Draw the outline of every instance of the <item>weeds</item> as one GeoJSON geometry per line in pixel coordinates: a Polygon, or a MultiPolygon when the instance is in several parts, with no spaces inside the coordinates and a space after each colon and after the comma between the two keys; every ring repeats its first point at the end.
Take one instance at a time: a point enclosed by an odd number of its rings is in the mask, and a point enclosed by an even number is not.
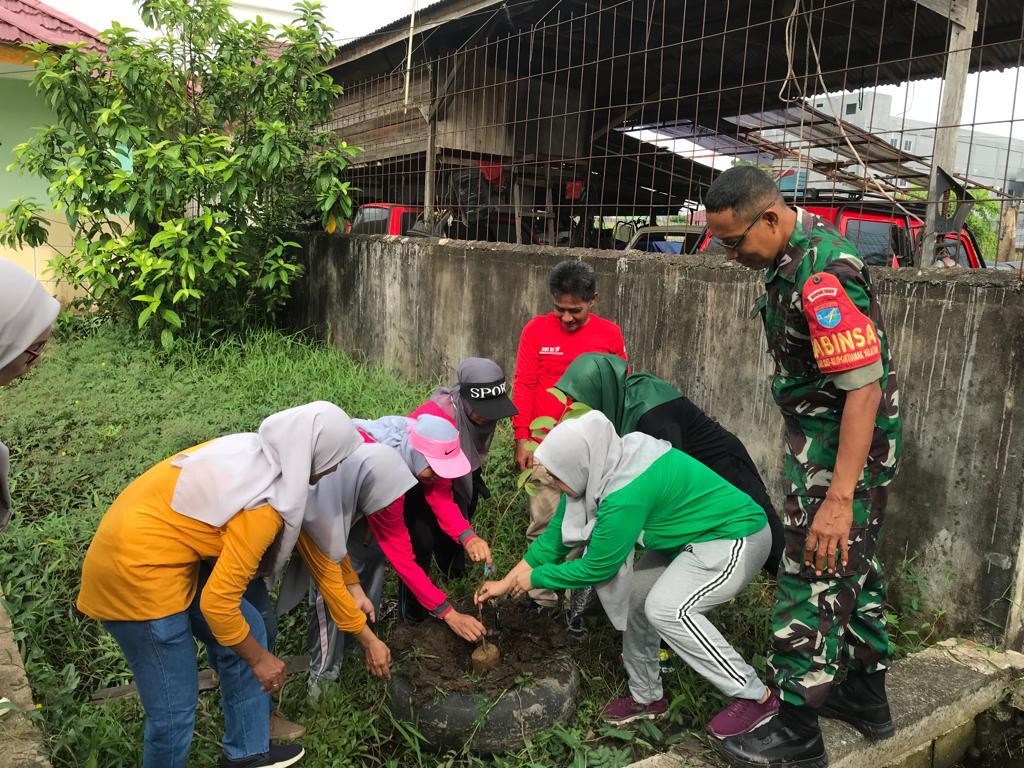
{"type": "Polygon", "coordinates": [[[889,603],[886,607],[886,620],[889,630],[890,640],[895,657],[902,657],[925,648],[933,642],[940,630],[944,611],[926,611],[924,599],[925,579],[915,564],[916,556],[903,559],[889,575],[889,603]],[[898,603],[900,611],[895,608],[898,603]]]}
{"type": "MultiPolygon", "coordinates": [[[[83,558],[100,517],[123,486],[158,460],[213,436],[255,428],[264,417],[276,410],[317,399],[336,401],[352,415],[371,418],[408,411],[421,403],[435,384],[400,382],[384,371],[356,363],[336,351],[273,332],[226,342],[212,351],[183,345],[168,356],[158,353],[125,330],[87,318],[62,318],[55,343],[38,369],[0,394],[3,439],[12,447],[14,520],[0,538],[0,578],[37,701],[55,768],[126,768],[140,764],[143,713],[136,698],[96,706],[88,701],[94,691],[131,680],[119,647],[100,626],[77,615],[74,606],[83,558]]],[[[683,729],[700,728],[725,700],[682,663],[664,677],[671,715],[662,730],[648,723],[611,730],[599,718],[606,701],[626,691],[618,634],[605,623],[594,622],[585,638],[569,648],[579,665],[581,686],[573,719],[526,740],[518,753],[482,758],[458,751],[438,756],[413,724],[398,721],[385,705],[385,685],[367,675],[359,658],[347,659],[337,683],[323,683],[319,700],[307,700],[304,685],[289,685],[280,702],[285,714],[307,726],[305,765],[315,768],[358,766],[430,766],[518,768],[565,766],[616,768],[674,742],[683,729]]],[[[513,566],[523,554],[528,516],[523,494],[516,491],[511,430],[503,424],[495,440],[485,477],[493,496],[478,508],[473,527],[490,542],[499,573],[513,566]]],[[[769,583],[759,580],[729,605],[716,610],[713,619],[743,656],[763,670],[763,654],[770,646],[769,611],[773,595],[769,583]]],[[[218,760],[221,719],[218,695],[203,694],[200,701],[190,766],[213,765],[218,760]]],[[[280,621],[278,652],[288,654],[305,652],[306,615],[298,610],[280,621]]],[[[467,600],[483,575],[475,568],[467,577],[444,584],[455,600],[467,600]]],[[[394,595],[394,578],[389,578],[384,599],[394,595]]]]}

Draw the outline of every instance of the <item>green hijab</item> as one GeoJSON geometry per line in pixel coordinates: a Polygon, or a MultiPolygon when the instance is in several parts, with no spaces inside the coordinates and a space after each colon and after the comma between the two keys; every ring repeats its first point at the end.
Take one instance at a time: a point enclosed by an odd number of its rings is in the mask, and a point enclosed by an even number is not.
{"type": "Polygon", "coordinates": [[[556,388],[572,399],[602,412],[614,425],[620,437],[636,430],[638,421],[647,412],[657,406],[682,397],[681,393],[666,381],[648,373],[627,374],[627,362],[616,355],[596,353],[587,353],[576,358],[556,384],[556,388]]]}

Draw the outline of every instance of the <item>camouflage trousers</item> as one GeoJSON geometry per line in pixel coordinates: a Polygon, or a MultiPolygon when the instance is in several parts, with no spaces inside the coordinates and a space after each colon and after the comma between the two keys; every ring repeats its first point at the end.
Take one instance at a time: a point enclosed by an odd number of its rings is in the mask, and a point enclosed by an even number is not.
{"type": "Polygon", "coordinates": [[[776,601],[772,616],[773,648],[769,663],[769,674],[774,687],[782,699],[793,704],[820,707],[841,664],[868,673],[887,668],[892,659],[884,612],[885,581],[876,553],[888,491],[884,486],[857,495],[854,500],[848,564],[833,574],[815,575],[813,569],[803,566],[805,540],[815,514],[823,501],[821,497],[787,496],[783,512],[786,534],[786,546],[778,580],[776,601]]]}

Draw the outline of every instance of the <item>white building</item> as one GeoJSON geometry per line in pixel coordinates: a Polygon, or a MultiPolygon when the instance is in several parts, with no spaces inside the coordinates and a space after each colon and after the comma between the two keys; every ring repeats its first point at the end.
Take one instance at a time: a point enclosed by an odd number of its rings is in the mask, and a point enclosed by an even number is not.
{"type": "MultiPolygon", "coordinates": [[[[864,90],[830,98],[832,107],[826,97],[816,97],[812,103],[815,108],[827,114],[835,114],[845,121],[864,129],[888,141],[892,145],[910,154],[927,157],[932,156],[934,141],[934,124],[906,118],[893,109],[893,96],[869,90],[864,90]]],[[[964,175],[979,183],[1009,192],[1014,182],[1024,182],[1024,141],[986,132],[969,125],[960,128],[954,172],[964,175]]]]}

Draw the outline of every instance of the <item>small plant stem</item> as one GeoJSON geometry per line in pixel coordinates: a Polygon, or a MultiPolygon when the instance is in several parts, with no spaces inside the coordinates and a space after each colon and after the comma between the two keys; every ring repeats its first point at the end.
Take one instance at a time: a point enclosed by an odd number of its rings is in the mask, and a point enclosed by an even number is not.
{"type": "MultiPolygon", "coordinates": [[[[482,609],[484,605],[480,604],[477,606],[478,610],[478,620],[483,624],[482,609]]],[[[481,643],[480,647],[486,649],[487,645],[486,634],[486,630],[485,633],[481,639],[481,643]]]]}

